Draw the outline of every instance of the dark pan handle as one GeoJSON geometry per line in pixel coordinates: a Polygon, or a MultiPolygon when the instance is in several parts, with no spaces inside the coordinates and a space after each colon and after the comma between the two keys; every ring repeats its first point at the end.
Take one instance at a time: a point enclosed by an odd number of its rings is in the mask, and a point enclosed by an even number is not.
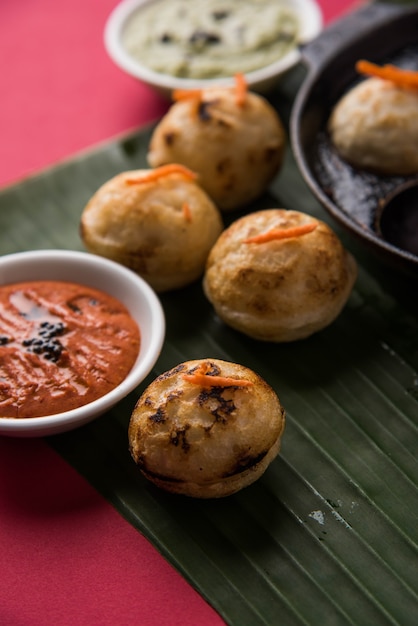
{"type": "Polygon", "coordinates": [[[394,17],[401,15],[407,11],[405,4],[394,4],[378,2],[374,2],[365,5],[331,24],[316,38],[301,48],[301,52],[302,58],[312,69],[321,67],[327,62],[328,58],[334,57],[338,51],[351,44],[359,37],[365,36],[368,30],[374,30],[378,27],[390,22],[394,17]]]}

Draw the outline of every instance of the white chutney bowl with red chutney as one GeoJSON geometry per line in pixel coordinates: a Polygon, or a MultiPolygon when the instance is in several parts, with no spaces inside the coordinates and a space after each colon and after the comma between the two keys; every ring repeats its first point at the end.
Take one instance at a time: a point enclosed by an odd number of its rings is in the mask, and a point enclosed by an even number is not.
{"type": "Polygon", "coordinates": [[[104,414],[134,390],[148,375],[159,357],[165,337],[165,317],[159,298],[148,284],[134,272],[110,260],[85,252],[58,250],[41,250],[15,253],[0,257],[0,435],[20,437],[48,436],[72,430],[104,414]]]}

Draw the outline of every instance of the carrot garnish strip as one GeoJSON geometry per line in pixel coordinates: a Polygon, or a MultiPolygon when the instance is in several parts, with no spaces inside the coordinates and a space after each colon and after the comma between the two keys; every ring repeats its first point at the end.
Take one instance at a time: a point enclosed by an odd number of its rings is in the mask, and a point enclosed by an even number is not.
{"type": "Polygon", "coordinates": [[[244,240],[244,243],[257,243],[257,244],[269,242],[274,240],[278,240],[302,236],[311,232],[316,229],[317,223],[312,222],[298,226],[287,228],[275,228],[244,240]]]}
{"type": "Polygon", "coordinates": [[[179,164],[168,164],[152,170],[150,170],[145,174],[139,177],[125,179],[125,183],[129,185],[153,182],[171,174],[179,174],[189,180],[193,180],[197,178],[197,174],[193,172],[189,169],[179,164]]]}
{"type": "Polygon", "coordinates": [[[229,387],[233,386],[240,387],[248,387],[253,385],[253,382],[243,379],[236,379],[231,377],[215,376],[199,373],[195,373],[191,374],[183,374],[182,378],[188,382],[201,386],[206,387],[229,387]]]}
{"type": "MultiPolygon", "coordinates": [[[[195,100],[200,101],[203,97],[204,89],[177,89],[172,92],[172,100],[176,102],[186,100],[195,100]]],[[[248,90],[247,83],[244,75],[238,73],[234,75],[235,81],[236,104],[242,107],[245,102],[248,90]]]]}
{"type": "Polygon", "coordinates": [[[231,377],[227,377],[207,374],[210,368],[209,363],[205,362],[200,364],[196,370],[190,374],[183,374],[182,378],[188,382],[205,387],[228,387],[232,386],[245,387],[252,386],[253,382],[243,379],[236,379],[231,377]]]}
{"type": "Polygon", "coordinates": [[[366,60],[359,60],[356,64],[356,69],[359,73],[380,78],[386,80],[390,81],[401,87],[413,89],[418,89],[418,71],[402,69],[396,66],[389,64],[379,66],[366,60]]]}
{"type": "Polygon", "coordinates": [[[186,221],[190,222],[192,218],[190,207],[190,205],[186,202],[184,202],[182,206],[182,209],[183,215],[186,221]]]}
{"type": "Polygon", "coordinates": [[[235,84],[236,102],[237,106],[243,107],[246,99],[248,89],[247,88],[247,83],[243,74],[237,73],[235,76],[235,84]]]}
{"type": "Polygon", "coordinates": [[[179,101],[192,99],[201,100],[203,94],[203,90],[199,89],[189,89],[191,90],[183,89],[177,89],[172,92],[172,100],[176,102],[179,101]]]}

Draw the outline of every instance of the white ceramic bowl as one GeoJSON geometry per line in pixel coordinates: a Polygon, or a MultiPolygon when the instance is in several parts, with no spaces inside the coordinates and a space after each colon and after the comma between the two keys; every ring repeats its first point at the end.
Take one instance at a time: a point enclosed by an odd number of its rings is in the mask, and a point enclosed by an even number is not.
{"type": "MultiPolygon", "coordinates": [[[[196,79],[180,78],[156,72],[148,68],[130,56],[122,44],[122,35],[126,24],[134,12],[140,11],[142,7],[158,0],[123,0],[111,13],[105,25],[104,37],[105,47],[109,55],[118,66],[132,76],[155,88],[168,98],[174,89],[195,89],[214,85],[225,86],[234,84],[234,78],[205,79],[201,80],[196,79]]],[[[253,90],[262,93],[268,92],[277,82],[279,78],[300,60],[300,51],[295,48],[279,60],[260,69],[247,73],[246,78],[248,86],[253,90]]],[[[323,24],[322,12],[315,0],[273,0],[289,7],[296,12],[300,25],[300,31],[299,44],[304,44],[316,37],[321,31],[323,24]]]]}
{"type": "Polygon", "coordinates": [[[128,376],[114,389],[100,398],[79,408],[58,414],[40,417],[16,419],[0,417],[0,435],[23,437],[45,436],[68,431],[87,423],[104,413],[135,389],[150,372],[161,351],[165,335],[165,318],[159,299],[149,285],[132,271],[114,262],[89,253],[59,250],[43,250],[17,253],[0,257],[0,285],[31,280],[59,280],[79,283],[104,291],[120,300],[127,308],[139,326],[141,334],[141,343],[138,357],[128,376]]]}

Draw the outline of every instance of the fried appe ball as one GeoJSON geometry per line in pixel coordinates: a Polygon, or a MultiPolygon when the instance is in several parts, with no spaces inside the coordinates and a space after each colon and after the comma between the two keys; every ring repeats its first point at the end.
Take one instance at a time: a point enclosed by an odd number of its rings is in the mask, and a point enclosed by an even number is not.
{"type": "Polygon", "coordinates": [[[185,98],[174,103],[155,129],[151,139],[147,159],[152,168],[169,163],[181,163],[199,174],[199,183],[221,210],[231,210],[247,204],[261,195],[280,169],[283,161],[286,142],[284,127],[274,108],[262,96],[247,91],[242,102],[238,100],[234,88],[210,88],[202,91],[194,98],[185,98]]]}
{"type": "Polygon", "coordinates": [[[256,373],[241,365],[216,359],[201,359],[184,362],[156,378],[147,388],[139,399],[132,413],[128,431],[130,451],[135,462],[145,477],[159,487],[172,493],[199,498],[217,498],[230,495],[251,484],[261,476],[278,453],[285,424],[285,412],[274,390],[256,373]]]}
{"type": "Polygon", "coordinates": [[[357,275],[357,265],[350,253],[345,250],[336,234],[323,222],[302,212],[280,209],[270,209],[249,214],[235,221],[220,236],[209,254],[203,281],[204,292],[218,315],[226,324],[255,339],[277,342],[287,342],[304,338],[328,326],[340,313],[350,294],[357,275]]]}
{"type": "Polygon", "coordinates": [[[194,180],[194,175],[184,168],[173,165],[166,169],[129,171],[119,174],[104,184],[89,201],[81,216],[80,232],[82,240],[89,251],[121,263],[139,274],[158,292],[179,288],[191,283],[202,275],[208,252],[223,228],[222,218],[216,206],[194,180]]]}
{"type": "Polygon", "coordinates": [[[385,175],[407,175],[418,173],[418,91],[402,88],[387,80],[373,77],[365,79],[343,96],[332,111],[328,125],[331,140],[340,156],[354,167],[385,175]]]}

